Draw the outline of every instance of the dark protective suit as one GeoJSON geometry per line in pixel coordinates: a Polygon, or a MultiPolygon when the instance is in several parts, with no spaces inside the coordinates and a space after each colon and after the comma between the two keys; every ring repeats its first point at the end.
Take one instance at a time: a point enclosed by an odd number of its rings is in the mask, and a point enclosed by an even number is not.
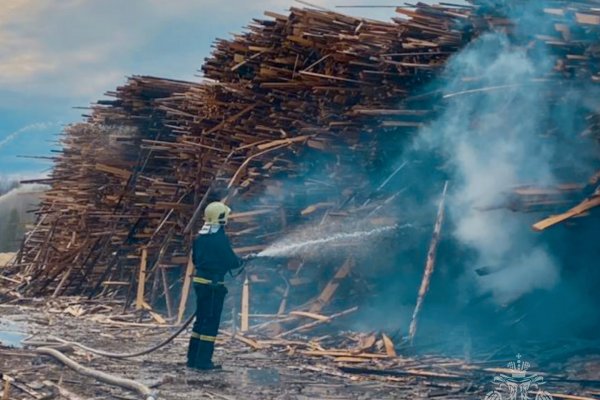
{"type": "Polygon", "coordinates": [[[216,337],[218,332],[224,301],[227,290],[224,284],[224,277],[226,273],[241,266],[239,258],[235,255],[229,240],[224,231],[224,227],[216,225],[205,225],[194,241],[192,251],[192,259],[196,269],[196,276],[194,280],[194,287],[197,301],[196,310],[196,317],[188,350],[188,357],[187,364],[189,368],[206,369],[213,369],[212,358],[216,337]]]}

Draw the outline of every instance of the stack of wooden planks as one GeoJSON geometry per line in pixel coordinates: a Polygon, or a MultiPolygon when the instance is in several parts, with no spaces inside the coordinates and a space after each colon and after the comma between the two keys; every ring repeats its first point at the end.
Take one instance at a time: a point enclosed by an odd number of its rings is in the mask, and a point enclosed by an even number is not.
{"type": "Polygon", "coordinates": [[[173,141],[175,137],[165,126],[160,111],[152,104],[156,98],[166,98],[177,92],[188,90],[190,84],[171,80],[136,77],[113,93],[117,100],[101,102],[94,106],[87,122],[68,127],[62,139],[63,148],[57,157],[52,173],[43,181],[52,187],[44,194],[37,223],[24,240],[19,259],[26,264],[25,274],[32,277],[31,290],[52,291],[56,296],[68,291],[88,290],[103,283],[104,287],[128,285],[130,267],[136,264],[142,247],[154,248],[161,245],[168,237],[174,222],[165,223],[158,229],[166,213],[188,190],[172,178],[173,166],[162,151],[144,149],[144,142],[154,140],[173,141]]]}
{"type": "MultiPolygon", "coordinates": [[[[399,196],[399,192],[381,190],[387,181],[370,182],[369,174],[398,155],[390,144],[401,145],[437,114],[442,93],[422,94],[423,88],[439,76],[449,58],[482,33],[501,28],[511,34],[514,23],[506,18],[506,10],[479,0],[471,6],[418,4],[411,8],[397,8],[398,16],[389,23],[353,17],[331,11],[293,7],[288,15],[266,12],[267,19],[254,19],[244,34],[216,42],[214,52],[202,68],[207,82],[193,83],[137,75],[111,94],[115,100],[96,103],[86,121],[67,128],[51,175],[42,181],[50,185],[39,210],[37,224],[24,239],[16,267],[24,282],[19,288],[33,294],[124,293],[142,307],[162,301],[170,318],[177,313],[171,290],[185,273],[191,239],[199,224],[198,213],[209,200],[225,199],[235,211],[229,229],[239,254],[258,251],[300,224],[333,224],[348,217],[375,227],[399,222],[382,207],[399,196]]],[[[542,77],[576,85],[596,84],[600,79],[600,15],[591,0],[576,3],[558,2],[557,8],[543,10],[554,23],[554,30],[532,34],[530,40],[546,44],[557,57],[553,75],[542,77]]],[[[327,283],[339,270],[329,263],[317,290],[328,303],[336,289],[327,283]]],[[[600,138],[600,113],[590,113],[588,136],[600,138]]],[[[296,277],[303,261],[288,267],[289,278],[296,277]]],[[[597,190],[591,201],[598,206],[597,190]]]]}

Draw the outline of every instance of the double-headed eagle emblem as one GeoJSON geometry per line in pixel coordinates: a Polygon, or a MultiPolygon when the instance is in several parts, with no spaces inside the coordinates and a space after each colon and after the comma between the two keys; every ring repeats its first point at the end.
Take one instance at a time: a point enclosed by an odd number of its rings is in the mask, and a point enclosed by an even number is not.
{"type": "Polygon", "coordinates": [[[510,375],[500,374],[494,377],[493,382],[495,386],[495,390],[488,392],[483,400],[530,400],[528,393],[537,389],[535,396],[535,400],[553,400],[552,396],[547,392],[541,390],[539,387],[545,383],[543,377],[537,374],[528,375],[527,372],[531,363],[521,360],[522,356],[518,353],[515,361],[508,362],[507,366],[511,371],[510,375]]]}

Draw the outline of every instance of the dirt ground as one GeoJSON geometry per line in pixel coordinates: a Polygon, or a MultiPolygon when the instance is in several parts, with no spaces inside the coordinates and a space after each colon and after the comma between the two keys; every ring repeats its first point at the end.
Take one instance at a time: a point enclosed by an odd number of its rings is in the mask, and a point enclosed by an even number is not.
{"type": "MultiPolygon", "coordinates": [[[[392,368],[384,361],[374,360],[360,364],[334,362],[333,357],[311,357],[295,353],[291,346],[270,347],[256,351],[240,341],[223,336],[218,342],[215,358],[225,369],[220,372],[193,372],[183,366],[189,334],[185,333],[163,349],[150,355],[128,360],[117,360],[98,357],[79,351],[65,353],[70,357],[85,366],[142,382],[158,390],[160,399],[248,399],[416,399],[427,398],[460,399],[483,399],[492,388],[491,380],[497,370],[482,370],[482,368],[504,366],[500,360],[466,363],[462,360],[424,355],[410,358],[400,355],[392,368]],[[428,366],[435,363],[445,365],[444,369],[430,370],[428,366]],[[365,374],[360,369],[383,372],[365,374]]],[[[16,344],[26,335],[17,333],[7,336],[7,331],[25,331],[37,340],[53,335],[87,344],[93,347],[116,352],[128,352],[148,347],[167,336],[167,328],[144,323],[134,327],[131,322],[121,324],[113,319],[97,318],[98,313],[114,311],[114,306],[101,304],[89,306],[85,309],[75,305],[59,307],[44,300],[21,305],[0,305],[0,352],[0,372],[15,379],[9,399],[140,399],[139,394],[106,384],[76,373],[50,357],[36,354],[32,349],[9,347],[16,344]],[[50,383],[58,384],[80,397],[60,396],[50,383]]],[[[585,359],[576,359],[569,369],[562,365],[557,370],[567,369],[559,375],[547,375],[549,383],[544,389],[561,395],[563,399],[600,399],[600,356],[591,356],[585,359]]]]}

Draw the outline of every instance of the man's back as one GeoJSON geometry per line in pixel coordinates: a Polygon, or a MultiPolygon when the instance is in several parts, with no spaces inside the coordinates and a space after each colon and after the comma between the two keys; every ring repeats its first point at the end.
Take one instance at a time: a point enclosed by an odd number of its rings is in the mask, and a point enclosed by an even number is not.
{"type": "Polygon", "coordinates": [[[214,275],[221,281],[225,274],[231,270],[239,268],[240,262],[232,248],[229,240],[224,231],[224,228],[219,226],[217,229],[203,228],[195,239],[193,245],[193,261],[196,268],[196,275],[211,279],[214,275]]]}

